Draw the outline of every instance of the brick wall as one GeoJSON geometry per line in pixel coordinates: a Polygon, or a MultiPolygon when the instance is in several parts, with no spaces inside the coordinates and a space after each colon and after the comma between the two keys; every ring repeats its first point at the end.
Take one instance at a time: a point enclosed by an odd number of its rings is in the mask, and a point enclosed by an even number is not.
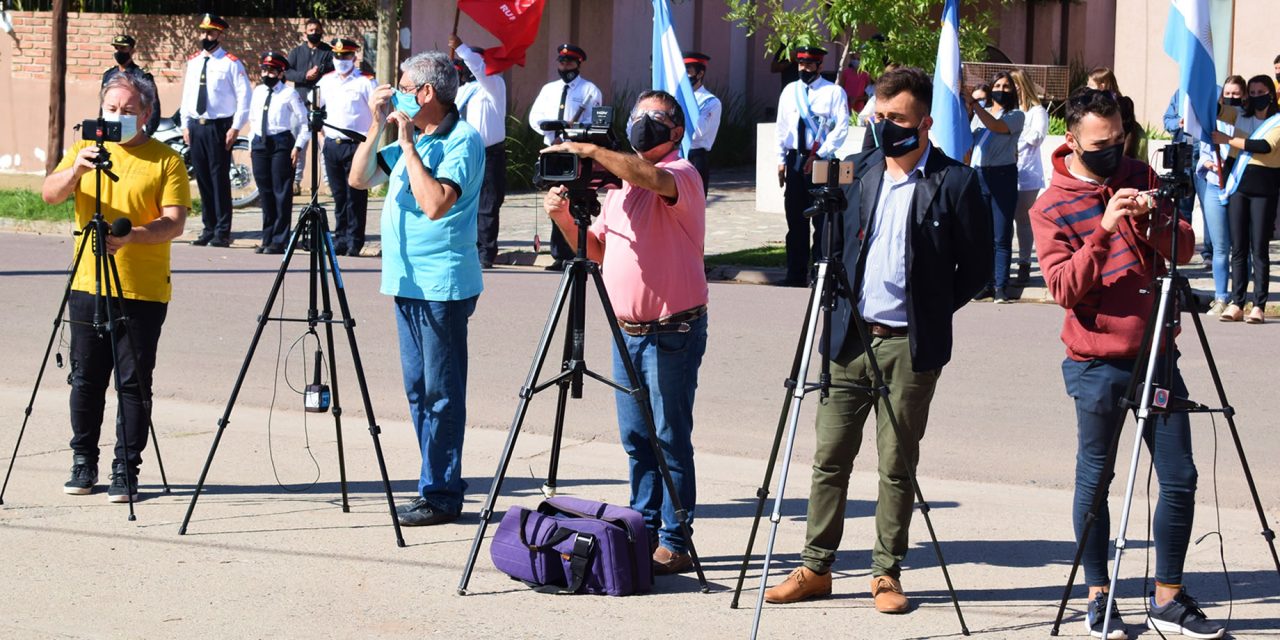
{"type": "MultiPolygon", "coordinates": [[[[68,17],[67,81],[99,80],[103,71],[114,64],[111,38],[118,33],[128,33],[138,41],[134,56],[136,62],[154,74],[158,83],[180,83],[187,60],[198,51],[199,34],[192,16],[135,15],[88,13],[70,13],[68,17]]],[[[252,73],[259,53],[272,49],[287,51],[301,43],[304,18],[228,18],[232,28],[223,34],[222,42],[225,49],[241,58],[252,73]]],[[[12,78],[47,80],[50,66],[52,18],[50,12],[9,12],[13,25],[13,56],[9,62],[12,78]]],[[[337,20],[326,22],[326,38],[341,36],[354,39],[376,30],[376,20],[337,20]]]]}

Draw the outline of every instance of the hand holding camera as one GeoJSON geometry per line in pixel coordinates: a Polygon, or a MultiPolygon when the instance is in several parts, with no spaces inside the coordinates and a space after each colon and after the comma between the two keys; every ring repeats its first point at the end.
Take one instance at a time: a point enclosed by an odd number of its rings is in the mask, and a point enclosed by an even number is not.
{"type": "Polygon", "coordinates": [[[1147,214],[1150,210],[1152,205],[1151,195],[1132,188],[1125,188],[1117,191],[1109,201],[1100,224],[1103,229],[1110,233],[1115,231],[1121,218],[1128,217],[1136,217],[1147,214]]]}

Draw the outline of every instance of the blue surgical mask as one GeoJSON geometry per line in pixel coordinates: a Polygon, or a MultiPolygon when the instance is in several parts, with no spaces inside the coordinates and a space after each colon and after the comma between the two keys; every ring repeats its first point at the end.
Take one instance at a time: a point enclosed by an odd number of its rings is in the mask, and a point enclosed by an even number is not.
{"type": "Polygon", "coordinates": [[[107,122],[119,122],[121,125],[121,134],[120,139],[121,143],[127,143],[131,141],[138,135],[137,116],[114,113],[103,113],[103,120],[107,122]]]}
{"type": "Polygon", "coordinates": [[[416,92],[412,93],[397,90],[393,98],[393,104],[396,109],[412,119],[417,115],[421,108],[417,101],[416,92]]]}
{"type": "Polygon", "coordinates": [[[336,70],[342,75],[349,75],[354,69],[355,64],[354,60],[349,60],[335,59],[333,62],[336,70]]]}

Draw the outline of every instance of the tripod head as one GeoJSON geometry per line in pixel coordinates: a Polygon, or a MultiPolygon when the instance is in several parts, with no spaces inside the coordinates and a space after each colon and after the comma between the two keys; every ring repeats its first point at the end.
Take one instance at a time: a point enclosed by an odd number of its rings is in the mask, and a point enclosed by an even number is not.
{"type": "Polygon", "coordinates": [[[569,203],[569,211],[575,222],[578,232],[577,255],[578,259],[586,260],[587,231],[595,217],[601,213],[601,206],[596,188],[588,186],[569,187],[565,195],[569,203]]]}
{"type": "Polygon", "coordinates": [[[111,171],[113,165],[108,151],[105,147],[105,142],[121,142],[122,130],[120,122],[108,121],[101,115],[95,119],[87,119],[73,128],[82,132],[82,139],[95,143],[98,155],[95,161],[95,171],[106,176],[114,182],[118,182],[119,177],[111,171]]]}

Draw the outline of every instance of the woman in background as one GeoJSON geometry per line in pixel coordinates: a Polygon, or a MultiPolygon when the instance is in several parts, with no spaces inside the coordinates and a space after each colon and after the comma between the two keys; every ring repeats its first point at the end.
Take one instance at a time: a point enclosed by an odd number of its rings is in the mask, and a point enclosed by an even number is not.
{"type": "Polygon", "coordinates": [[[1018,196],[1014,219],[1018,247],[1017,274],[1014,280],[1015,285],[1024,286],[1029,282],[1034,240],[1029,218],[1029,210],[1045,185],[1045,179],[1040,148],[1048,133],[1049,114],[1039,99],[1039,93],[1023,71],[1014,69],[1010,75],[1019,96],[1020,109],[1027,115],[1017,146],[1018,196]]]}

